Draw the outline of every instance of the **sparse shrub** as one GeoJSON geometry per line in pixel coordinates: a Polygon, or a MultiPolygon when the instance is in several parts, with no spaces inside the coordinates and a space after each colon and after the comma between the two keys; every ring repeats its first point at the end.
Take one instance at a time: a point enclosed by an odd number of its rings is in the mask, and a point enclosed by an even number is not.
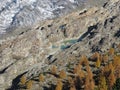
{"type": "Polygon", "coordinates": [[[25,85],[27,79],[25,75],[23,75],[20,79],[21,84],[24,85],[25,85]]]}
{"type": "Polygon", "coordinates": [[[39,76],[39,81],[43,82],[44,80],[44,76],[45,75],[41,74],[39,76]]]}
{"type": "Polygon", "coordinates": [[[26,88],[29,89],[31,89],[33,84],[32,80],[29,80],[26,84],[26,88]]]}

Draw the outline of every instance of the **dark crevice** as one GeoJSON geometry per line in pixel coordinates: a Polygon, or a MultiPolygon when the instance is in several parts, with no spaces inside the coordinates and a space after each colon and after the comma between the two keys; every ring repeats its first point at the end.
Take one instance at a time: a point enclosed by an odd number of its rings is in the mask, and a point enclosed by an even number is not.
{"type": "Polygon", "coordinates": [[[53,56],[54,55],[49,55],[47,58],[50,60],[53,56]]]}
{"type": "Polygon", "coordinates": [[[87,36],[91,33],[91,35],[93,30],[97,30],[98,28],[98,22],[97,24],[92,26],[88,27],[88,31],[83,34],[78,40],[78,42],[81,41],[87,36]]]}
{"type": "Polygon", "coordinates": [[[49,62],[49,64],[50,64],[54,63],[57,59],[56,57],[55,59],[49,62]]]}
{"type": "Polygon", "coordinates": [[[113,20],[117,18],[117,16],[114,16],[110,18],[105,20],[104,25],[105,29],[107,26],[108,22],[113,23],[115,21],[113,20]]]}
{"type": "Polygon", "coordinates": [[[107,24],[108,20],[108,19],[106,19],[104,23],[104,27],[105,29],[107,24]]]}
{"type": "Polygon", "coordinates": [[[110,23],[113,23],[114,21],[115,18],[116,20],[117,16],[112,16],[114,17],[110,18],[110,23]]]}
{"type": "Polygon", "coordinates": [[[91,38],[95,37],[95,36],[97,32],[90,32],[89,38],[91,39],[91,38]]]}
{"type": "Polygon", "coordinates": [[[114,35],[114,37],[120,37],[120,27],[119,29],[114,35]]]}
{"type": "Polygon", "coordinates": [[[67,37],[66,26],[68,24],[64,24],[60,26],[59,25],[59,30],[60,28],[63,33],[65,37],[67,37]]]}
{"type": "Polygon", "coordinates": [[[14,61],[16,62],[12,63],[6,67],[4,69],[0,70],[0,74],[4,74],[9,67],[10,67],[18,61],[14,61]]]}
{"type": "Polygon", "coordinates": [[[81,15],[87,12],[87,10],[83,10],[85,11],[79,13],[79,15],[81,15]]]}
{"type": "Polygon", "coordinates": [[[46,28],[42,27],[41,26],[41,30],[44,30],[46,28]]]}
{"type": "Polygon", "coordinates": [[[92,46],[91,50],[92,48],[92,53],[97,52],[102,52],[100,48],[98,47],[100,46],[92,46]]]}
{"type": "Polygon", "coordinates": [[[71,45],[67,45],[67,46],[61,48],[61,50],[63,50],[67,49],[71,47],[71,45]]]}
{"type": "Polygon", "coordinates": [[[100,46],[101,45],[104,43],[105,39],[106,38],[101,38],[101,40],[99,42],[100,46]]]}
{"type": "Polygon", "coordinates": [[[56,85],[52,84],[50,84],[50,87],[48,87],[44,86],[43,89],[44,90],[55,90],[56,85]]]}
{"type": "Polygon", "coordinates": [[[20,35],[24,34],[24,32],[22,32],[18,35],[20,35]]]}
{"type": "Polygon", "coordinates": [[[53,26],[53,24],[49,24],[48,26],[49,28],[53,26]]]}
{"type": "Polygon", "coordinates": [[[104,9],[107,5],[108,3],[109,2],[105,2],[103,6],[104,9]]]}

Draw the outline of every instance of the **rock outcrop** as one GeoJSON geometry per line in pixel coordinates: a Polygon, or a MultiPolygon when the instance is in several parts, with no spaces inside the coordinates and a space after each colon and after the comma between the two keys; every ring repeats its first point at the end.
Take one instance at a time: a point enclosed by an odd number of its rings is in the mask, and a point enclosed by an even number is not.
{"type": "MultiPolygon", "coordinates": [[[[112,47],[116,48],[116,45],[120,43],[120,11],[120,1],[118,0],[110,0],[105,2],[103,6],[99,7],[95,6],[93,7],[75,11],[65,16],[60,17],[52,20],[47,20],[43,22],[37,24],[33,27],[28,29],[17,30],[17,29],[10,32],[3,37],[0,38],[2,38],[0,44],[0,90],[4,90],[9,88],[13,88],[10,90],[17,90],[19,84],[19,80],[22,75],[25,74],[28,79],[32,78],[34,76],[38,76],[41,72],[46,71],[48,71],[50,66],[53,65],[59,66],[57,67],[61,69],[67,64],[70,62],[74,62],[75,59],[79,59],[82,54],[86,54],[88,56],[97,51],[102,53],[106,52],[108,48],[112,47]]],[[[38,88],[42,88],[43,87],[36,84],[33,90],[38,90],[38,88]]],[[[48,78],[48,80],[44,85],[48,85],[48,81],[53,82],[51,78],[48,78]]]]}

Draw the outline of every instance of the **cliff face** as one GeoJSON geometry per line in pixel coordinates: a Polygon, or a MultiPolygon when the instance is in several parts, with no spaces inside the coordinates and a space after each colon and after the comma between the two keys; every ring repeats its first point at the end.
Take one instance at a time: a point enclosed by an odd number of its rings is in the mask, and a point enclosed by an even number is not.
{"type": "MultiPolygon", "coordinates": [[[[26,77],[29,79],[33,77],[37,76],[41,73],[47,71],[51,65],[57,65],[59,69],[65,68],[63,67],[72,60],[79,59],[82,54],[87,54],[85,55],[89,56],[94,52],[98,51],[103,53],[107,51],[108,48],[112,47],[116,47],[116,45],[120,43],[120,11],[120,1],[118,0],[108,0],[110,1],[104,3],[103,6],[99,7],[95,6],[93,7],[81,10],[78,10],[67,15],[51,20],[47,20],[43,22],[37,24],[33,27],[28,29],[17,29],[5,35],[7,38],[3,38],[0,43],[0,87],[1,89],[12,88],[17,89],[19,84],[19,80],[23,73],[25,73],[26,77]]],[[[42,88],[42,86],[35,83],[34,83],[36,87],[35,86],[33,90],[37,90],[38,88],[42,88]]],[[[47,80],[52,82],[52,78],[47,78],[49,79],[47,80]]],[[[46,82],[43,86],[45,85],[49,85],[49,84],[46,80],[46,82]]]]}

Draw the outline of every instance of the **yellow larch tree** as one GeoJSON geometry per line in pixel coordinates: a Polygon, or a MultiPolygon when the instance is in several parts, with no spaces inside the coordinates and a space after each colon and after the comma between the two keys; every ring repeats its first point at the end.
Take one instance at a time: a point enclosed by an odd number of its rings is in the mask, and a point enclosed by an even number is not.
{"type": "Polygon", "coordinates": [[[107,90],[107,85],[105,76],[101,75],[100,74],[99,86],[98,84],[99,90],[107,90]]]}
{"type": "Polygon", "coordinates": [[[100,59],[99,61],[99,57],[96,62],[96,67],[99,68],[101,64],[100,59]]]}

